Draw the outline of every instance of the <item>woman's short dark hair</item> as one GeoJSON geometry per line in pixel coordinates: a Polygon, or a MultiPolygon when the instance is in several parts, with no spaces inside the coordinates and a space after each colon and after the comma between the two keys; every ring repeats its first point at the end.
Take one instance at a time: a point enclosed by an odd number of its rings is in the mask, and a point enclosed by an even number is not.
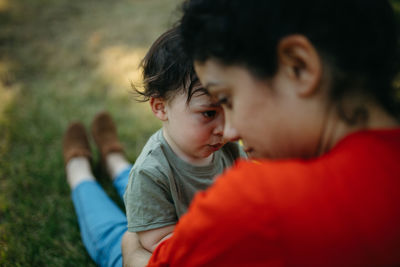
{"type": "Polygon", "coordinates": [[[183,16],[180,22],[185,51],[195,60],[201,62],[213,57],[226,65],[240,65],[248,68],[253,75],[263,79],[272,77],[277,70],[277,45],[283,37],[293,34],[300,34],[306,36],[317,49],[324,63],[329,64],[333,77],[333,81],[331,94],[332,100],[339,100],[353,88],[362,88],[361,93],[365,93],[375,98],[392,114],[397,115],[398,109],[396,104],[392,82],[397,70],[397,35],[394,14],[388,0],[232,0],[187,0],[183,5],[183,16]]]}
{"type": "Polygon", "coordinates": [[[183,90],[187,92],[189,101],[193,93],[192,90],[198,79],[195,73],[192,60],[184,53],[182,46],[182,41],[179,29],[174,27],[163,34],[154,42],[140,64],[143,74],[143,84],[144,90],[140,90],[133,86],[135,91],[139,96],[138,101],[148,101],[150,97],[169,99],[177,93],[183,90]]]}

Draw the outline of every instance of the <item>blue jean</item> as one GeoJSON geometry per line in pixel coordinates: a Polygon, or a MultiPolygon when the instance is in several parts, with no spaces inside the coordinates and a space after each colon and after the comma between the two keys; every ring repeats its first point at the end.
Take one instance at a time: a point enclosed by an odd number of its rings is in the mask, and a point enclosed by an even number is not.
{"type": "MultiPolygon", "coordinates": [[[[123,234],[127,231],[127,221],[125,213],[112,201],[96,181],[84,181],[76,186],[72,193],[72,198],[78,219],[81,234],[83,242],[91,258],[100,266],[122,266],[122,259],[121,242],[123,234]]],[[[122,198],[129,179],[129,174],[131,166],[117,176],[113,184],[121,198],[122,198]]]]}

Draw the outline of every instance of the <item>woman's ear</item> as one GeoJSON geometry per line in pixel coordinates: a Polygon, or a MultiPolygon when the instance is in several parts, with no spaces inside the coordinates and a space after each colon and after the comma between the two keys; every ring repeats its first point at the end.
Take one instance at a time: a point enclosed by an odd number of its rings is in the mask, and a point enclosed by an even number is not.
{"type": "Polygon", "coordinates": [[[149,103],[150,101],[151,108],[155,116],[158,118],[162,121],[167,121],[168,119],[166,107],[167,103],[166,102],[163,98],[157,98],[151,97],[149,103]]]}
{"type": "Polygon", "coordinates": [[[278,44],[277,56],[278,58],[278,70],[290,80],[295,83],[296,93],[302,96],[307,96],[313,94],[317,89],[321,80],[322,70],[322,64],[318,52],[308,39],[302,35],[289,35],[289,36],[282,38],[278,44]]]}

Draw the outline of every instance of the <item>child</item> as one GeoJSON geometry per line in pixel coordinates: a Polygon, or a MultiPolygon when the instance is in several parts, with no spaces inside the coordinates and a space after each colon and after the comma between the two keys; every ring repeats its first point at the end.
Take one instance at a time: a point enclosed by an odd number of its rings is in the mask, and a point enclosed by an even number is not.
{"type": "MultiPolygon", "coordinates": [[[[90,165],[91,151],[85,127],[79,122],[71,124],[65,132],[63,144],[63,153],[65,164],[67,181],[71,189],[71,193],[79,224],[83,243],[92,259],[100,266],[122,266],[121,241],[125,235],[133,238],[134,249],[130,248],[128,256],[134,262],[134,266],[143,266],[151,255],[147,250],[151,251],[160,236],[160,226],[162,236],[167,235],[176,221],[186,209],[195,191],[203,189],[210,185],[215,174],[222,172],[224,168],[232,164],[235,158],[244,154],[235,143],[228,143],[218,150],[223,145],[222,134],[224,118],[220,107],[212,103],[199,84],[193,70],[192,63],[181,54],[179,48],[179,38],[175,29],[162,35],[152,47],[143,62],[146,90],[142,93],[145,99],[149,99],[156,116],[163,120],[163,130],[167,134],[165,138],[161,130],[154,134],[139,157],[130,175],[131,182],[125,196],[129,221],[135,223],[134,219],[140,218],[144,221],[150,218],[154,224],[141,228],[148,231],[139,233],[142,242],[148,250],[138,247],[137,236],[127,232],[127,217],[107,195],[96,181],[90,165]],[[161,224],[158,216],[162,219],[171,219],[161,224]],[[161,211],[156,207],[162,207],[163,214],[155,213],[161,211]],[[137,203],[144,203],[141,208],[137,203]],[[173,216],[167,218],[168,213],[173,216]],[[170,201],[175,204],[169,205],[170,201]]],[[[121,198],[128,183],[129,172],[132,167],[125,156],[123,146],[118,139],[116,126],[108,113],[102,112],[95,117],[92,123],[92,136],[100,152],[102,160],[121,198]]]]}
{"type": "Polygon", "coordinates": [[[149,100],[154,115],[162,121],[162,128],[151,137],[143,149],[131,171],[130,178],[124,197],[128,222],[128,231],[137,232],[141,243],[148,251],[153,251],[160,242],[170,236],[178,219],[187,211],[188,206],[194,195],[199,190],[204,190],[212,183],[215,176],[234,163],[237,158],[245,155],[236,143],[228,143],[223,139],[224,119],[224,114],[221,106],[214,104],[210,96],[201,86],[195,74],[191,61],[182,54],[179,34],[176,27],[165,33],[157,39],[143,60],[142,64],[144,77],[145,88],[144,92],[138,92],[143,96],[145,101],[149,100]]]}
{"type": "Polygon", "coordinates": [[[397,58],[398,38],[393,11],[388,0],[340,0],[330,1],[308,0],[187,0],[184,6],[181,30],[187,55],[193,58],[196,72],[202,84],[222,105],[228,122],[224,134],[235,132],[244,142],[251,156],[260,159],[257,163],[241,162],[218,178],[213,185],[194,199],[189,210],[179,221],[172,237],[160,244],[154,252],[148,266],[381,266],[400,266],[400,145],[399,106],[394,97],[393,79],[398,72],[397,58]]]}

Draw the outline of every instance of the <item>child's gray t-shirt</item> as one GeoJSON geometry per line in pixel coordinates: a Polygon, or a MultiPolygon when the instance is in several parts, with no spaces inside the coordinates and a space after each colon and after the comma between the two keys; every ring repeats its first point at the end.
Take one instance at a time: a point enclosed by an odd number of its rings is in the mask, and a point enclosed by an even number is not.
{"type": "Polygon", "coordinates": [[[130,177],[124,198],[128,223],[128,231],[133,232],[138,232],[176,224],[179,218],[186,212],[189,205],[196,192],[200,190],[204,190],[213,183],[215,176],[222,173],[224,169],[232,165],[238,157],[246,157],[244,152],[237,143],[229,143],[219,150],[215,152],[212,163],[206,166],[194,166],[177,157],[168,144],[163,136],[162,129],[153,134],[149,139],[135,163],[130,173],[130,177]]]}

